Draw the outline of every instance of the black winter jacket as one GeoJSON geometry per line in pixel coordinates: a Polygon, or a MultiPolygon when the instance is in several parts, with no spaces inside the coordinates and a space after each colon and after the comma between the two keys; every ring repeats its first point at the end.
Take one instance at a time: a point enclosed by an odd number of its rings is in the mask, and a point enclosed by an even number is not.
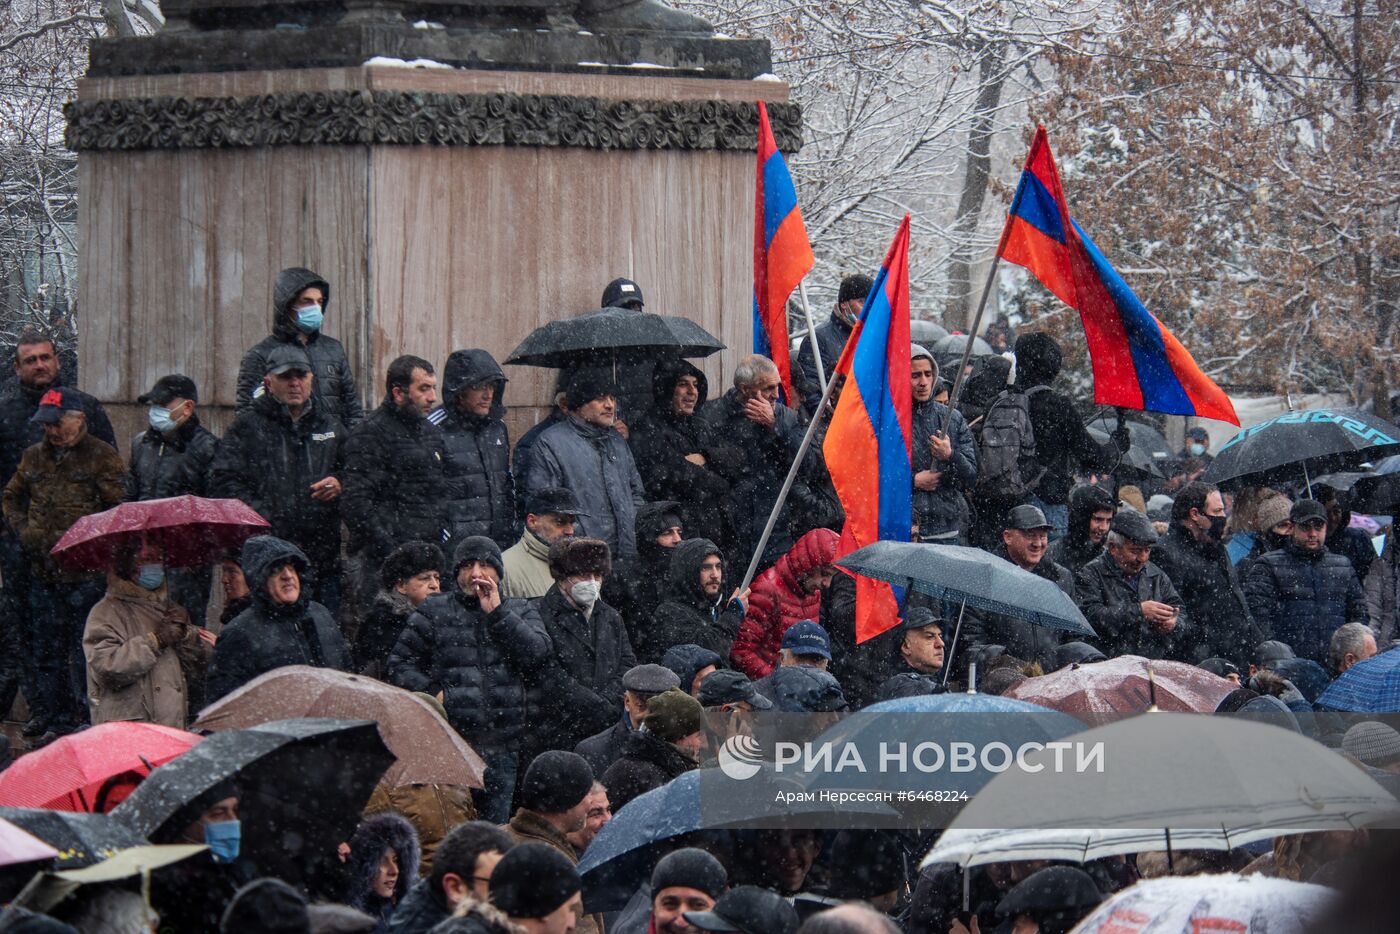
{"type": "MultiPolygon", "coordinates": [[[[966,672],[965,660],[971,657],[973,650],[981,646],[998,644],[1005,647],[1007,654],[1028,661],[1039,661],[1046,673],[1055,669],[1055,649],[1069,638],[1069,634],[1061,630],[1034,625],[1024,620],[984,610],[968,607],[965,612],[962,630],[963,648],[955,648],[956,656],[951,660],[958,672],[966,672]]],[[[1053,582],[1073,601],[1077,598],[1074,578],[1069,570],[1045,557],[1030,572],[1053,582]]],[[[1002,547],[993,552],[1002,558],[1010,560],[1006,550],[1002,547]]],[[[951,642],[952,632],[945,629],[944,639],[951,642]]]]}
{"type": "Polygon", "coordinates": [[[622,714],[622,675],[638,663],[619,613],[600,599],[596,602],[588,618],[554,585],[544,596],[532,602],[553,647],[552,656],[539,674],[541,687],[540,716],[536,721],[540,748],[571,749],[583,739],[611,725],[622,714]]]}
{"type": "Polygon", "coordinates": [[[506,377],[488,352],[476,349],[455,351],[444,366],[444,407],[429,416],[442,430],[446,456],[447,505],[446,526],[452,542],[474,535],[488,536],[504,549],[515,543],[521,533],[515,517],[515,488],[511,470],[509,436],[503,420],[506,410],[503,400],[506,377]],[[489,414],[484,417],[462,412],[456,403],[463,390],[486,382],[494,383],[496,391],[489,414]]]}
{"type": "MultiPolygon", "coordinates": [[[[236,412],[242,413],[261,395],[267,360],[273,348],[282,343],[298,343],[303,336],[296,326],[291,304],[302,291],[313,286],[321,289],[325,297],[323,308],[329,309],[330,285],[323,279],[304,267],[281,270],[274,285],[274,305],[272,333],[248,351],[240,364],[236,394],[236,412]]],[[[313,395],[321,409],[353,428],[364,418],[355,377],[342,343],[318,331],[308,336],[303,347],[314,368],[313,395]]]]}
{"type": "Polygon", "coordinates": [[[407,597],[394,590],[381,590],[375,597],[357,632],[353,650],[355,670],[377,679],[387,679],[387,668],[389,656],[415,608],[407,597]]]}
{"type": "Polygon", "coordinates": [[[1202,660],[1209,657],[1224,657],[1243,667],[1249,663],[1253,648],[1268,637],[1255,627],[1245,595],[1225,547],[1219,542],[1198,542],[1179,524],[1174,524],[1152,553],[1152,560],[1172,581],[1191,619],[1196,639],[1195,654],[1202,660]]]}
{"type": "Polygon", "coordinates": [[[646,632],[651,628],[655,611],[663,599],[673,549],[660,547],[654,539],[664,530],[666,517],[675,514],[679,504],[674,501],[648,502],[639,508],[635,524],[637,551],[636,557],[616,560],[611,573],[604,583],[602,598],[622,615],[632,645],[637,649],[643,644],[646,632]]]}
{"type": "Polygon", "coordinates": [[[941,477],[938,487],[931,491],[913,490],[913,507],[923,539],[954,531],[965,532],[968,524],[968,506],[963,494],[975,486],[978,473],[978,459],[975,440],[962,414],[956,411],[949,420],[947,406],[931,400],[913,405],[912,471],[915,475],[926,470],[940,470],[941,477]],[[929,437],[948,428],[953,448],[951,461],[935,463],[927,441],[929,437]]]}
{"type": "Polygon", "coordinates": [[[442,543],[448,489],[445,474],[445,449],[441,430],[412,409],[405,410],[386,399],[381,406],[353,431],[345,448],[343,514],[350,533],[351,551],[367,555],[375,577],[380,563],[398,545],[412,541],[442,543]]]}
{"type": "Polygon", "coordinates": [[[609,766],[599,779],[608,790],[609,803],[613,808],[620,809],[637,797],[663,785],[686,772],[697,768],[697,763],[672,744],[641,730],[631,734],[625,742],[622,756],[609,766]]]}
{"type": "Polygon", "coordinates": [[[667,594],[656,610],[651,625],[643,630],[643,640],[638,646],[638,658],[648,662],[658,662],[672,645],[693,644],[715,651],[727,665],[732,644],[747,610],[741,600],[729,601],[728,580],[722,580],[719,595],[709,598],[699,584],[700,565],[711,555],[723,555],[718,546],[706,539],[685,539],[674,548],[667,576],[667,594]]]}
{"type": "Polygon", "coordinates": [[[449,721],[483,756],[516,750],[529,726],[526,678],[537,672],[550,656],[550,641],[539,618],[527,601],[505,600],[493,613],[483,613],[478,599],[456,591],[427,598],[413,613],[389,656],[388,669],[390,682],[406,689],[431,694],[442,691],[449,721]]]}
{"type": "Polygon", "coordinates": [[[732,535],[728,515],[729,483],[715,471],[710,463],[712,454],[703,438],[698,413],[708,398],[708,382],[703,372],[684,360],[657,361],[653,377],[654,405],[650,417],[632,425],[629,440],[637,467],[649,499],[678,502],[685,520],[687,533],[725,544],[732,535]],[[683,376],[694,376],[698,383],[698,399],[694,415],[685,416],[672,412],[672,398],[676,384],[683,376]],[[707,463],[703,467],[686,460],[687,455],[705,456],[707,463]]]}
{"type": "Polygon", "coordinates": [[[1166,634],[1151,628],[1143,618],[1140,602],[1152,600],[1182,609],[1183,603],[1168,576],[1152,562],[1148,562],[1135,581],[1126,578],[1111,555],[1106,552],[1082,568],[1076,578],[1079,606],[1097,634],[1097,639],[1082,639],[1099,648],[1108,657],[1131,654],[1151,659],[1191,660],[1195,640],[1194,623],[1185,612],[1179,612],[1174,630],[1166,634]]]}
{"type": "Polygon", "coordinates": [[[290,562],[304,575],[308,559],[296,546],[270,535],[251,538],[243,550],[243,568],[254,604],[230,622],[220,634],[215,645],[207,679],[206,696],[211,703],[262,674],[287,665],[304,665],[350,671],[351,654],[332,615],[321,604],[311,601],[304,581],[298,601],[292,604],[274,604],[265,587],[272,570],[290,562]]]}
{"type": "Polygon", "coordinates": [[[618,759],[622,756],[627,740],[634,731],[628,719],[625,715],[607,729],[580,741],[576,744],[573,751],[588,761],[596,777],[600,776],[618,759]]]}
{"type": "MultiPolygon", "coordinates": [[[[815,342],[821,353],[822,369],[827,379],[831,378],[835,366],[853,329],[836,315],[832,315],[828,320],[815,329],[815,342]]],[[[822,386],[819,380],[813,350],[813,341],[805,339],[796,359],[806,388],[798,390],[804,394],[803,405],[808,414],[814,412],[822,394],[822,386]]]]}
{"type": "Polygon", "coordinates": [[[1316,552],[1304,552],[1291,542],[1285,548],[1264,554],[1251,567],[1244,585],[1244,592],[1255,620],[1271,639],[1283,641],[1292,646],[1297,656],[1327,665],[1331,635],[1342,625],[1353,622],[1368,623],[1363,591],[1350,561],[1323,548],[1316,552]]]}
{"type": "Polygon", "coordinates": [[[440,888],[435,892],[431,879],[422,878],[409,891],[391,917],[388,930],[392,934],[427,934],[440,924],[448,923],[451,916],[443,901],[440,888]]]}
{"type": "MultiPolygon", "coordinates": [[[[60,385],[57,380],[52,386],[36,389],[17,384],[13,391],[0,399],[0,488],[14,475],[24,450],[44,440],[42,425],[31,421],[45,392],[60,385]]],[[[76,392],[86,411],[88,433],[116,448],[116,442],[112,426],[101,404],[94,397],[69,387],[71,392],[76,392]]]]}
{"type": "Polygon", "coordinates": [[[132,442],[126,484],[128,501],[140,501],[188,494],[206,497],[209,486],[209,472],[219,448],[219,439],[201,425],[196,414],[192,415],[169,436],[149,429],[136,435],[132,442]]]}
{"type": "MultiPolygon", "coordinates": [[[[856,579],[845,572],[838,572],[821,594],[819,622],[828,632],[832,646],[831,672],[841,684],[843,692],[852,709],[865,706],[877,699],[882,683],[905,667],[898,650],[903,638],[902,633],[897,627],[862,643],[856,643],[855,621],[856,579]]],[[[910,597],[907,605],[920,605],[917,595],[910,597]]],[[[945,633],[945,639],[951,640],[951,633],[945,633]]]]}
{"type": "Polygon", "coordinates": [[[318,409],[314,401],[294,423],[285,406],[266,393],[235,419],[222,441],[211,470],[210,490],[214,496],[240,499],[271,522],[271,533],[298,546],[311,560],[315,571],[328,573],[338,560],[340,541],[340,499],[323,502],[311,498],[310,485],[332,475],[344,482],[343,470],[346,430],[338,419],[318,409]]]}

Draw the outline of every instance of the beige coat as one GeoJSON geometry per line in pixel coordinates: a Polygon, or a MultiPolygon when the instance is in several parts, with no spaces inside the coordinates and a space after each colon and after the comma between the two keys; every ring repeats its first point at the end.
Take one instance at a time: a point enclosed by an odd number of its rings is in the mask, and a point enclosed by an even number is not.
{"type": "Polygon", "coordinates": [[[92,608],[86,623],[83,641],[92,724],[116,721],[145,721],[185,730],[188,719],[186,670],[206,665],[212,650],[190,626],[188,638],[176,646],[159,647],[154,634],[157,622],[168,613],[189,625],[188,612],[170,601],[166,586],[150,592],[131,582],[109,575],[107,595],[92,608]]]}
{"type": "Polygon", "coordinates": [[[531,532],[526,530],[518,542],[503,553],[504,578],[501,585],[502,597],[531,599],[543,596],[555,584],[548,565],[549,547],[531,532]]]}

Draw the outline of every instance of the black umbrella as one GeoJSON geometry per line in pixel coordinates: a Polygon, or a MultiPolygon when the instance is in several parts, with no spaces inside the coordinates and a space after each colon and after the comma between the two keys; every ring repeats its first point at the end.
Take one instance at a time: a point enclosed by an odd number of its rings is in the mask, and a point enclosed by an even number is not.
{"type": "MultiPolygon", "coordinates": [[[[1166,476],[1161,466],[1165,459],[1160,462],[1153,452],[1133,440],[1127,451],[1123,452],[1119,466],[1120,470],[1124,468],[1152,478],[1162,479],[1166,476]]],[[[1111,441],[1111,434],[1092,424],[1085,427],[1091,437],[1102,445],[1111,441]]]]}
{"type": "Polygon", "coordinates": [[[661,353],[681,357],[705,357],[725,349],[725,345],[701,326],[686,318],[608,308],[575,317],[552,321],[534,330],[516,348],[505,362],[511,364],[557,368],[625,362],[661,353]]]}
{"type": "Polygon", "coordinates": [[[1339,472],[1312,479],[1312,488],[1327,487],[1347,494],[1346,501],[1349,508],[1355,512],[1368,515],[1388,515],[1400,501],[1400,475],[1359,472],[1339,472]]]}
{"type": "MultiPolygon", "coordinates": [[[[1144,449],[1157,461],[1170,460],[1173,456],[1172,448],[1161,431],[1152,425],[1132,419],[1125,419],[1124,423],[1127,427],[1131,443],[1144,449]]],[[[1108,438],[1116,426],[1116,416],[1110,418],[1110,410],[1102,409],[1085,424],[1091,431],[1096,429],[1108,438]]]]}
{"type": "Polygon", "coordinates": [[[147,844],[149,840],[128,825],[103,814],[5,807],[0,809],[0,816],[57,849],[56,869],[76,869],[97,863],[124,849],[147,844]]]}
{"type": "Polygon", "coordinates": [[[1233,486],[1283,479],[1301,479],[1309,486],[1313,477],[1354,466],[1400,452],[1400,430],[1388,423],[1365,413],[1318,409],[1289,412],[1241,431],[1223,445],[1201,477],[1204,482],[1233,486]]]}
{"type": "Polygon", "coordinates": [[[376,783],[395,759],[381,739],[375,722],[309,718],[278,721],[211,735],[189,752],[155,770],[111,815],[156,842],[173,842],[200,813],[190,805],[211,790],[230,781],[236,784],[242,828],[242,851],[260,871],[293,882],[304,881],[313,891],[328,866],[333,869],[338,844],[349,839],[376,783]]]}

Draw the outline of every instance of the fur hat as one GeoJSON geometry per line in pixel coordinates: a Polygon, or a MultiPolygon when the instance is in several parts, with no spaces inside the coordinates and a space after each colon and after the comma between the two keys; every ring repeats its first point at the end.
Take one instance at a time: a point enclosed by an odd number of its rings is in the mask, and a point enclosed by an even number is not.
{"type": "Polygon", "coordinates": [[[550,546],[548,562],[551,574],[556,581],[572,576],[593,573],[606,578],[611,573],[611,559],[608,544],[598,539],[575,537],[562,537],[550,546]]]}
{"type": "Polygon", "coordinates": [[[441,550],[434,544],[418,541],[412,541],[399,546],[390,553],[381,566],[381,583],[386,590],[392,589],[398,583],[430,570],[441,573],[444,565],[444,557],[441,550]]]}

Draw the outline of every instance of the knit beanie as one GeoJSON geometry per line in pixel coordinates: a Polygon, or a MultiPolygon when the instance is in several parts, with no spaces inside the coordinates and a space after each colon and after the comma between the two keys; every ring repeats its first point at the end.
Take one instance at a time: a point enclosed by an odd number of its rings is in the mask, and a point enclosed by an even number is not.
{"type": "Polygon", "coordinates": [[[415,541],[406,543],[394,549],[384,561],[381,567],[381,582],[386,590],[391,589],[397,584],[430,570],[441,573],[445,558],[437,546],[427,542],[415,541]]]}
{"type": "Polygon", "coordinates": [[[1292,503],[1286,496],[1277,495],[1269,497],[1259,504],[1256,510],[1256,520],[1258,532],[1267,532],[1271,530],[1277,525],[1289,519],[1292,503]]]}
{"type": "Polygon", "coordinates": [[[1355,724],[1348,729],[1343,738],[1343,750],[1365,764],[1374,768],[1385,768],[1400,762],[1400,733],[1389,726],[1375,721],[1364,721],[1355,724]]]}
{"type": "Polygon", "coordinates": [[[726,891],[728,884],[727,872],[721,863],[708,852],[695,848],[682,848],[667,855],[658,862],[651,876],[651,894],[653,898],[664,889],[674,887],[692,888],[705,893],[713,899],[717,899],[726,891]]]}
{"type": "Polygon", "coordinates": [[[647,703],[643,725],[648,733],[665,742],[675,742],[702,730],[704,725],[704,711],[698,700],[675,687],[650,698],[647,703]]]}
{"type": "Polygon", "coordinates": [[[523,843],[511,848],[496,865],[491,874],[490,902],[511,918],[544,918],[557,910],[582,888],[580,877],[574,865],[560,851],[549,845],[541,843],[523,843]]]}
{"type": "Polygon", "coordinates": [[[484,536],[471,536],[462,540],[455,548],[453,559],[453,576],[463,565],[475,561],[489,565],[497,571],[498,578],[504,578],[504,568],[501,550],[493,540],[484,536]]]}
{"type": "Polygon", "coordinates": [[[541,753],[533,760],[526,770],[519,795],[519,806],[543,814],[556,814],[568,811],[583,801],[590,791],[595,779],[591,765],[581,756],[569,751],[552,750],[541,753]]]}
{"type": "Polygon", "coordinates": [[[572,411],[594,400],[608,395],[617,396],[618,389],[610,373],[606,369],[584,367],[575,371],[569,380],[565,390],[567,407],[572,411]]]}
{"type": "Polygon", "coordinates": [[[257,931],[266,934],[310,934],[310,924],[307,902],[304,896],[285,882],[274,878],[261,878],[253,881],[239,889],[227,906],[220,923],[220,930],[226,933],[257,931]]]}

